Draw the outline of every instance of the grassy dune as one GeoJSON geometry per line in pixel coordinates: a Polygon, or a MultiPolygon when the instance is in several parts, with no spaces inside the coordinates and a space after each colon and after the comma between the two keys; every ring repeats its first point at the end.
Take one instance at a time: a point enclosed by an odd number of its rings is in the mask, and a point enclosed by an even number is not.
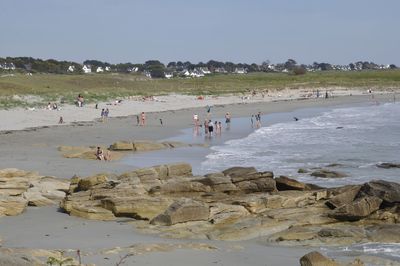
{"type": "Polygon", "coordinates": [[[93,102],[134,95],[160,95],[174,92],[182,94],[202,95],[213,94],[242,93],[251,90],[295,88],[326,88],[335,86],[352,88],[356,87],[365,88],[400,88],[400,70],[387,70],[382,71],[342,72],[324,72],[308,73],[304,75],[298,76],[281,73],[253,73],[245,75],[213,75],[196,79],[189,79],[177,78],[169,80],[150,80],[141,75],[121,74],[60,75],[50,74],[36,74],[29,76],[23,74],[7,75],[0,75],[0,107],[4,108],[25,105],[34,105],[40,102],[53,101],[63,99],[67,102],[72,103],[78,93],[83,93],[86,99],[93,102]],[[31,97],[17,97],[24,95],[36,96],[33,101],[31,97]]]}

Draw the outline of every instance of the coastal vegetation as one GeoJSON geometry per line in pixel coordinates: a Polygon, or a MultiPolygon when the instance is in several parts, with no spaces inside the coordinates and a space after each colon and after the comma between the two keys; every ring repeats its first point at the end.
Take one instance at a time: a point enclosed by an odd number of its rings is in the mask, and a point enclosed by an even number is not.
{"type": "Polygon", "coordinates": [[[137,73],[133,74],[121,74],[113,73],[80,75],[38,74],[28,75],[20,73],[0,76],[0,108],[8,108],[19,106],[32,106],[50,101],[59,101],[72,104],[79,93],[83,93],[88,102],[103,101],[135,95],[163,95],[173,93],[196,95],[219,95],[235,93],[240,94],[245,94],[253,90],[258,91],[289,89],[313,88],[328,89],[332,87],[361,88],[371,88],[375,90],[396,88],[400,88],[400,69],[393,70],[349,71],[331,71],[309,72],[299,75],[284,73],[267,73],[263,72],[249,73],[245,75],[235,74],[213,74],[200,78],[151,79],[137,73]]]}

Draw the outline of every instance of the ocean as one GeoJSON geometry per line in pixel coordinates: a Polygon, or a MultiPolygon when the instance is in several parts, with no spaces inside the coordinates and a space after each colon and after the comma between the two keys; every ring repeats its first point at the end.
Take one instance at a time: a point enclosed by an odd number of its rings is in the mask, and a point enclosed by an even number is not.
{"type": "Polygon", "coordinates": [[[201,163],[200,172],[216,172],[234,166],[253,166],[260,171],[273,171],[275,175],[285,175],[302,181],[329,187],[350,184],[359,184],[375,179],[382,179],[399,182],[400,168],[386,169],[380,168],[375,165],[384,162],[400,163],[400,103],[373,104],[373,102],[363,106],[335,108],[329,110],[308,112],[303,111],[305,118],[300,117],[301,113],[290,113],[289,116],[297,115],[298,122],[291,117],[285,121],[268,124],[268,115],[261,120],[267,125],[257,129],[244,138],[232,139],[218,145],[211,146],[211,151],[201,163]],[[325,168],[343,173],[348,177],[331,179],[310,177],[309,173],[298,174],[300,168],[311,171],[316,168],[325,168]]]}

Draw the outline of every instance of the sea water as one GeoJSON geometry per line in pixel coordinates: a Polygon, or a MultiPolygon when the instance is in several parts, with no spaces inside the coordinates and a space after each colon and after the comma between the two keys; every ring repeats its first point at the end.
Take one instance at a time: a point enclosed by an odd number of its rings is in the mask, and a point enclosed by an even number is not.
{"type": "Polygon", "coordinates": [[[275,175],[286,175],[302,181],[329,187],[350,184],[357,184],[376,179],[382,179],[396,182],[400,181],[400,168],[386,169],[380,168],[376,165],[385,162],[400,163],[400,103],[385,103],[383,104],[370,104],[363,106],[336,108],[325,111],[316,115],[294,120],[273,123],[258,129],[243,138],[230,140],[211,147],[212,151],[201,164],[201,172],[215,172],[234,166],[254,166],[260,171],[273,171],[275,175]],[[313,177],[308,174],[317,168],[325,168],[345,174],[348,177],[331,179],[313,177]],[[300,168],[307,169],[308,173],[297,173],[300,168]]]}
{"type": "MultiPolygon", "coordinates": [[[[335,108],[318,113],[318,110],[313,112],[306,112],[309,116],[296,121],[292,119],[281,122],[276,122],[260,128],[243,138],[230,140],[211,147],[212,152],[207,155],[200,167],[200,172],[215,172],[234,166],[253,166],[260,171],[273,171],[275,175],[286,175],[301,181],[328,187],[350,184],[359,184],[376,179],[381,179],[400,183],[400,168],[384,169],[376,166],[383,162],[400,163],[400,103],[370,104],[362,106],[335,108]],[[311,177],[310,172],[317,168],[325,168],[344,173],[348,177],[331,179],[311,177]],[[300,168],[307,169],[308,173],[297,173],[300,168]]],[[[340,256],[369,254],[400,261],[400,243],[366,243],[334,248],[329,248],[325,251],[330,255],[340,256]]]]}

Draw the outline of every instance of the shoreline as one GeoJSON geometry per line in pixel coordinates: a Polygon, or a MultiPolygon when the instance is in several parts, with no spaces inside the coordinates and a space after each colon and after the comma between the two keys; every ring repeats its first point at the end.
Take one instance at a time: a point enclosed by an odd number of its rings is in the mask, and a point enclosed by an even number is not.
{"type": "MultiPolygon", "coordinates": [[[[0,128],[0,133],[5,132],[11,132],[19,130],[31,130],[60,125],[58,122],[61,116],[65,122],[61,125],[70,125],[94,122],[100,119],[100,113],[103,108],[110,108],[110,118],[118,118],[139,115],[142,111],[146,113],[157,113],[171,111],[179,111],[189,109],[204,108],[207,106],[232,105],[239,104],[257,104],[288,101],[315,100],[327,100],[322,97],[316,98],[313,90],[300,89],[292,90],[283,90],[271,92],[267,96],[259,94],[254,95],[239,95],[207,96],[202,100],[198,100],[196,96],[182,95],[171,95],[154,97],[152,101],[141,101],[137,99],[128,98],[117,104],[113,101],[103,102],[96,104],[88,104],[78,108],[74,105],[67,105],[61,106],[59,110],[49,110],[44,107],[40,109],[32,108],[15,108],[8,110],[0,110],[0,114],[3,118],[0,128]],[[98,110],[94,107],[98,104],[98,110]]],[[[346,96],[373,96],[367,92],[359,89],[343,89],[330,90],[330,99],[346,96]]],[[[380,91],[375,95],[394,95],[397,93],[390,90],[386,91],[380,91]]]]}
{"type": "MultiPolygon", "coordinates": [[[[0,145],[4,151],[0,156],[0,169],[13,167],[30,171],[36,171],[41,174],[69,178],[76,174],[80,176],[87,176],[103,172],[120,173],[132,170],[132,166],[123,164],[118,161],[107,162],[89,161],[78,159],[64,159],[57,150],[58,145],[79,145],[110,144],[115,141],[127,139],[145,139],[160,140],[177,136],[182,129],[189,129],[192,125],[192,114],[196,112],[203,118],[206,112],[204,107],[199,107],[168,111],[148,113],[149,127],[135,127],[132,116],[110,118],[105,124],[97,121],[79,123],[70,125],[44,127],[26,130],[17,130],[7,134],[2,134],[0,145]],[[166,122],[163,127],[157,124],[159,117],[166,122]]],[[[319,249],[313,247],[293,246],[289,247],[272,245],[268,246],[256,245],[253,240],[237,242],[218,242],[216,251],[208,251],[185,249],[176,249],[166,252],[152,252],[132,258],[129,262],[159,264],[166,258],[171,265],[185,265],[191,262],[191,258],[195,258],[199,265],[210,264],[216,261],[222,264],[232,265],[239,264],[264,265],[265,258],[271,259],[270,265],[297,264],[300,257],[309,251],[319,249]],[[236,243],[238,248],[232,248],[236,243]],[[289,251],[290,256],[285,257],[289,251]]],[[[242,104],[220,105],[213,107],[213,116],[221,118],[227,110],[232,113],[233,118],[246,117],[259,111],[267,115],[272,113],[289,112],[302,108],[332,107],[350,104],[364,104],[370,102],[370,95],[338,97],[326,99],[316,99],[296,100],[242,104]]],[[[66,238],[71,243],[83,244],[78,237],[71,236],[69,230],[71,225],[65,224],[63,220],[68,220],[74,227],[75,233],[84,232],[87,226],[96,222],[79,219],[61,214],[60,218],[54,219],[55,214],[44,209],[31,209],[29,213],[36,212],[37,219],[42,218],[42,222],[33,222],[43,229],[35,231],[29,239],[42,239],[48,246],[58,242],[62,243],[66,238]],[[54,233],[47,236],[43,230],[47,230],[49,224],[54,225],[54,233]]],[[[126,244],[139,235],[148,239],[153,239],[153,243],[178,241],[159,237],[152,235],[143,235],[131,225],[124,225],[124,222],[106,222],[103,230],[96,226],[86,235],[89,239],[97,235],[99,231],[105,230],[111,234],[121,234],[120,226],[128,226],[127,231],[131,230],[131,234],[124,235],[126,244]]],[[[23,215],[7,218],[10,227],[5,228],[9,237],[14,237],[15,232],[21,233],[20,241],[24,243],[25,231],[32,231],[25,223],[30,224],[33,220],[23,215]]],[[[118,260],[120,254],[107,254],[108,259],[104,260],[105,254],[91,254],[88,258],[97,265],[107,265],[118,260]]],[[[390,101],[391,95],[375,95],[379,100],[390,101]]],[[[110,246],[121,246],[121,242],[109,241],[110,246]]],[[[194,240],[178,240],[182,243],[192,243],[194,240]]],[[[7,244],[7,238],[3,239],[3,246],[7,244]]],[[[214,242],[204,241],[212,246],[214,242]]],[[[5,220],[0,219],[0,225],[5,220]]],[[[29,246],[26,242],[23,247],[29,246]]],[[[39,245],[34,241],[33,245],[39,245]]],[[[76,248],[71,244],[70,248],[76,248]]]]}

